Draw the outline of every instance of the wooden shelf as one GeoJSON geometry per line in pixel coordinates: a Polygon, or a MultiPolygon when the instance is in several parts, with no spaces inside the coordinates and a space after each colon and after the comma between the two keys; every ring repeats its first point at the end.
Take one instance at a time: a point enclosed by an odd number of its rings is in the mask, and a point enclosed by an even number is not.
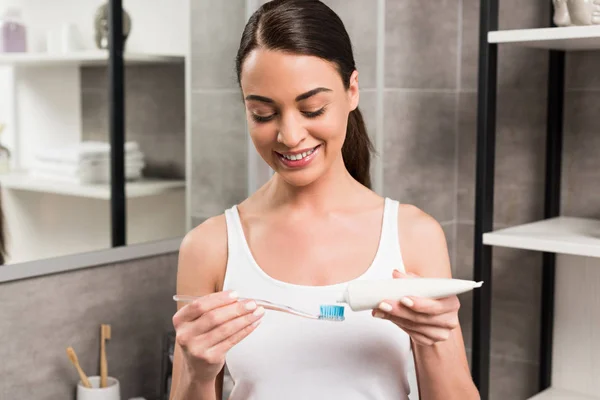
{"type": "Polygon", "coordinates": [[[600,397],[593,397],[579,394],[574,392],[556,388],[550,388],[540,393],[533,397],[529,398],[529,400],[600,400],[600,397]]]}
{"type": "Polygon", "coordinates": [[[600,49],[600,25],[588,26],[558,27],[549,28],[509,30],[494,31],[488,33],[488,43],[511,44],[521,46],[545,49],[568,50],[574,51],[581,50],[595,50],[600,49]]]}
{"type": "Polygon", "coordinates": [[[550,219],[494,231],[483,235],[483,243],[489,245],[555,253],[594,257],[600,257],[600,221],[591,219],[564,217],[558,217],[550,219]]]}
{"type": "MultiPolygon", "coordinates": [[[[44,53],[4,53],[0,54],[0,65],[9,66],[29,67],[52,66],[102,65],[107,63],[108,59],[108,51],[104,50],[92,50],[80,52],[62,54],[44,53]]],[[[184,56],[180,55],[147,54],[143,53],[124,53],[124,59],[126,64],[163,63],[179,63],[184,61],[184,56]]]]}
{"type": "MultiPolygon", "coordinates": [[[[37,179],[22,172],[15,172],[0,176],[0,188],[5,189],[20,190],[41,193],[74,196],[95,199],[106,200],[110,200],[110,186],[107,184],[84,184],[66,183],[58,180],[54,181],[43,179],[37,179]]],[[[166,180],[145,178],[138,181],[126,182],[126,198],[138,198],[158,195],[176,190],[181,190],[185,189],[185,181],[181,180],[166,180]]]]}

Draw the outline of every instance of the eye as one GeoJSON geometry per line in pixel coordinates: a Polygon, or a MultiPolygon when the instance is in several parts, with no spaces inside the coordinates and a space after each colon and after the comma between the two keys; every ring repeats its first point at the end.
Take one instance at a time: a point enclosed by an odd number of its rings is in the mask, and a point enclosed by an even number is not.
{"type": "Polygon", "coordinates": [[[315,111],[309,112],[307,112],[303,111],[302,114],[308,118],[315,118],[321,116],[325,111],[325,107],[323,107],[320,109],[315,111]]]}
{"type": "Polygon", "coordinates": [[[255,122],[260,123],[265,123],[270,121],[275,117],[277,113],[275,112],[269,115],[262,115],[252,112],[252,117],[255,122]]]}

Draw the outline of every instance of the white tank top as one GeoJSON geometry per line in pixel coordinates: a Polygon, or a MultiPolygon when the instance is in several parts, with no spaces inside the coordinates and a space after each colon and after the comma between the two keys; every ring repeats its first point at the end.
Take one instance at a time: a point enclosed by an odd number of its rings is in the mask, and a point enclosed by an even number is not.
{"type": "MultiPolygon", "coordinates": [[[[342,399],[347,400],[380,399],[409,399],[409,379],[414,382],[414,369],[409,336],[392,322],[373,318],[370,311],[355,312],[345,307],[345,322],[332,322],[306,319],[275,311],[267,311],[256,330],[227,353],[226,364],[234,384],[229,400],[293,400],[342,399]]],[[[228,235],[228,260],[223,290],[236,290],[241,297],[262,299],[291,306],[298,309],[319,314],[319,305],[334,304],[338,293],[344,289],[346,283],[324,286],[295,285],[274,279],[265,273],[255,261],[245,238],[237,207],[225,211],[228,235]]],[[[370,266],[358,279],[390,279],[394,268],[404,271],[398,236],[398,202],[386,198],[380,240],[376,255],[370,266]]]]}

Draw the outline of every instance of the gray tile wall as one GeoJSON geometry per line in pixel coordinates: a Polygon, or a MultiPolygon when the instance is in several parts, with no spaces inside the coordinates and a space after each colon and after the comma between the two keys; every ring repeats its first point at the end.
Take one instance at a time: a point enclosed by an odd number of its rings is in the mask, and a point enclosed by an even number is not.
{"type": "Polygon", "coordinates": [[[136,396],[143,396],[150,400],[158,399],[163,333],[173,329],[171,320],[176,308],[171,298],[175,290],[177,254],[172,254],[20,281],[0,284],[0,303],[2,307],[0,322],[0,399],[34,399],[39,400],[74,399],[78,375],[66,356],[66,347],[73,346],[81,365],[87,375],[97,375],[99,371],[99,326],[104,323],[111,325],[111,340],[106,344],[109,375],[120,379],[122,399],[127,399],[136,396]]]}
{"type": "Polygon", "coordinates": [[[383,154],[383,194],[405,203],[414,204],[437,219],[442,225],[446,233],[449,253],[454,267],[455,263],[457,196],[458,93],[460,87],[461,65],[461,0],[447,0],[436,2],[417,2],[401,0],[385,2],[384,73],[383,154]]]}
{"type": "Polygon", "coordinates": [[[565,98],[564,145],[563,171],[562,182],[562,212],[571,216],[582,217],[600,218],[600,193],[597,189],[600,181],[600,158],[597,153],[600,148],[600,136],[598,132],[598,116],[600,112],[600,87],[596,71],[600,70],[600,58],[594,53],[568,54],[567,59],[567,90],[565,98]]]}
{"type": "Polygon", "coordinates": [[[193,224],[217,214],[243,200],[247,194],[247,140],[245,112],[235,75],[235,58],[242,32],[246,19],[246,0],[196,0],[191,3],[191,89],[191,135],[189,143],[191,147],[191,216],[193,224]]]}
{"type": "MultiPolygon", "coordinates": [[[[147,176],[166,178],[181,179],[185,178],[185,70],[183,63],[173,65],[127,66],[125,70],[125,84],[126,140],[138,142],[145,157],[146,166],[143,172],[147,176]]],[[[107,73],[106,67],[84,67],[81,70],[82,130],[83,140],[109,141],[107,73]]]]}

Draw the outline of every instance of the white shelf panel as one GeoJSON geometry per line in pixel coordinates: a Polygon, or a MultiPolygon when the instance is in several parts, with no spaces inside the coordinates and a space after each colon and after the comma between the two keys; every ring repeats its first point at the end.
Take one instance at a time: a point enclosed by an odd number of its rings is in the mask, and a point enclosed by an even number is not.
{"type": "MultiPolygon", "coordinates": [[[[61,54],[43,53],[0,53],[0,65],[10,66],[31,67],[49,66],[53,65],[58,66],[97,65],[107,64],[108,60],[108,50],[92,50],[88,51],[61,54]]],[[[179,63],[184,61],[184,57],[180,55],[147,54],[141,53],[124,53],[124,59],[126,64],[161,63],[179,63]]]]}
{"type": "Polygon", "coordinates": [[[550,388],[540,393],[533,397],[529,398],[529,400],[600,400],[600,397],[592,397],[561,389],[555,388],[550,388]]]}
{"type": "Polygon", "coordinates": [[[487,245],[556,253],[592,257],[600,257],[600,220],[568,217],[558,217],[550,219],[494,231],[483,235],[483,243],[487,245]]]}
{"type": "Polygon", "coordinates": [[[491,43],[519,45],[520,46],[546,49],[567,50],[577,51],[578,50],[593,50],[600,49],[600,25],[588,26],[558,27],[549,28],[529,29],[507,30],[488,32],[488,42],[491,43]]]}
{"type": "MultiPolygon", "coordinates": [[[[5,189],[20,190],[50,194],[65,195],[104,200],[110,200],[110,185],[106,184],[81,184],[69,183],[44,179],[37,179],[21,172],[15,172],[0,176],[0,188],[5,189]]],[[[183,190],[185,187],[185,180],[164,180],[147,178],[137,181],[126,182],[126,198],[137,198],[158,195],[176,190],[183,190]]]]}

